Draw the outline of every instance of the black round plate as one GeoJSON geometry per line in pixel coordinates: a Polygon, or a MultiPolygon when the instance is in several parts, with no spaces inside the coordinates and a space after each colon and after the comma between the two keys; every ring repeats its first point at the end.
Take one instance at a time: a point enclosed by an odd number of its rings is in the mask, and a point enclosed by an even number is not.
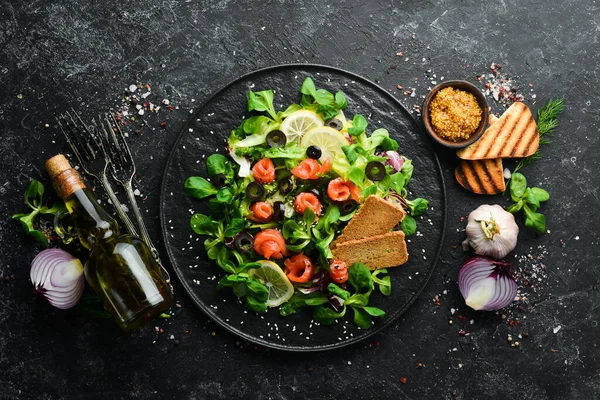
{"type": "Polygon", "coordinates": [[[296,64],[278,66],[253,72],[234,81],[219,91],[194,113],[178,138],[166,165],[161,192],[161,220],[164,239],[170,261],[183,286],[197,306],[215,322],[240,337],[257,344],[273,348],[294,351],[310,351],[332,349],[360,341],[391,324],[414,302],[427,283],[435,268],[444,236],[446,205],[444,184],[438,160],[419,125],[405,108],[388,92],[371,82],[355,74],[326,66],[296,64]],[[248,311],[230,290],[216,290],[217,282],[223,275],[221,269],[206,257],[202,237],[195,235],[188,224],[193,211],[209,214],[207,202],[189,198],[183,191],[184,180],[193,175],[206,176],[205,159],[212,153],[226,153],[226,138],[247,114],[247,92],[271,89],[275,92],[275,108],[282,109],[300,100],[299,88],[306,77],[311,77],[318,88],[325,88],[331,92],[344,91],[348,102],[347,115],[362,113],[369,121],[368,133],[379,127],[386,128],[399,143],[401,153],[411,159],[414,165],[414,175],[409,185],[410,197],[423,197],[429,200],[430,207],[426,214],[417,218],[417,233],[407,239],[409,261],[401,267],[389,269],[392,283],[392,294],[386,297],[377,292],[372,295],[370,304],[385,310],[387,314],[382,318],[374,318],[375,324],[366,331],[354,326],[352,310],[348,310],[344,319],[330,326],[316,325],[308,311],[285,317],[280,316],[277,309],[270,309],[264,316],[248,311]]]}

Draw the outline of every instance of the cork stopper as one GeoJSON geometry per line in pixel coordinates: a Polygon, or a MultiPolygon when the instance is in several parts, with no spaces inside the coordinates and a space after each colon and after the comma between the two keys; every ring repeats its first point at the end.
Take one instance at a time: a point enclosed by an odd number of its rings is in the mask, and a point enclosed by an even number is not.
{"type": "Polygon", "coordinates": [[[77,171],[72,168],[68,160],[61,154],[59,154],[46,161],[45,167],[52,181],[54,187],[58,195],[63,199],[65,199],[78,190],[86,188],[84,183],[77,171]]]}

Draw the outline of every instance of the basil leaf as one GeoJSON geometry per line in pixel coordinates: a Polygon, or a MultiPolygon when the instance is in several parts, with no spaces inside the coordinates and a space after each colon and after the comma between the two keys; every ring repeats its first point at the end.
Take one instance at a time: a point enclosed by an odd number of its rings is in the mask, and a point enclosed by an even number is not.
{"type": "Polygon", "coordinates": [[[510,188],[511,197],[514,202],[517,202],[524,194],[527,187],[527,181],[524,175],[518,172],[514,172],[511,177],[510,188]]]}
{"type": "Polygon", "coordinates": [[[372,307],[366,306],[362,308],[370,315],[373,316],[382,317],[386,315],[385,311],[382,310],[376,307],[372,307]]]}
{"type": "Polygon", "coordinates": [[[371,195],[373,195],[377,193],[377,187],[376,185],[372,185],[362,190],[361,195],[362,198],[366,198],[371,195]]]}
{"type": "Polygon", "coordinates": [[[303,82],[300,88],[300,92],[305,95],[312,95],[316,90],[316,88],[313,80],[309,77],[307,77],[303,82]]]}
{"type": "Polygon", "coordinates": [[[354,166],[349,169],[348,176],[349,180],[353,182],[353,183],[361,189],[364,185],[365,173],[363,169],[359,167],[354,167],[354,166]]]}
{"type": "Polygon", "coordinates": [[[367,305],[369,300],[370,292],[366,292],[368,293],[358,293],[354,294],[347,302],[347,306],[348,305],[363,307],[367,305]]]}
{"type": "Polygon", "coordinates": [[[545,217],[543,214],[532,211],[527,204],[524,204],[523,209],[525,216],[525,223],[526,227],[533,229],[540,234],[544,233],[546,229],[545,217]]]}
{"type": "Polygon", "coordinates": [[[405,215],[401,223],[401,228],[404,233],[406,237],[413,235],[416,231],[416,222],[413,217],[409,215],[405,215]]]}
{"type": "Polygon", "coordinates": [[[273,94],[272,90],[267,90],[263,91],[257,92],[248,91],[248,111],[257,111],[262,112],[266,111],[270,113],[271,110],[273,110],[273,94]]]}
{"type": "Polygon", "coordinates": [[[313,319],[318,322],[324,325],[331,325],[335,320],[344,316],[346,312],[346,308],[345,305],[341,312],[337,312],[332,309],[325,306],[318,306],[313,313],[313,319]]]}
{"type": "Polygon", "coordinates": [[[507,211],[511,213],[515,213],[521,210],[523,206],[523,200],[519,199],[519,201],[510,205],[507,209],[507,211]]]}
{"type": "Polygon", "coordinates": [[[266,300],[265,302],[263,302],[252,296],[246,296],[245,301],[245,305],[248,309],[257,313],[262,313],[267,312],[266,300]]]}
{"type": "Polygon", "coordinates": [[[220,154],[213,154],[208,157],[206,161],[207,171],[209,175],[214,176],[220,174],[227,174],[227,164],[228,162],[226,157],[220,154]]]}
{"type": "Polygon", "coordinates": [[[209,196],[217,193],[218,191],[212,184],[205,179],[201,177],[195,176],[187,178],[184,184],[184,189],[187,194],[195,198],[202,199],[209,196]]]}
{"type": "Polygon", "coordinates": [[[338,91],[335,95],[335,102],[339,110],[345,110],[347,107],[348,106],[346,98],[344,93],[340,91],[338,91]]]}
{"type": "Polygon", "coordinates": [[[347,159],[350,164],[354,164],[358,158],[358,154],[356,151],[357,144],[352,144],[354,145],[346,146],[347,145],[342,146],[342,150],[344,153],[347,159]]]}
{"type": "Polygon", "coordinates": [[[196,234],[214,236],[216,232],[218,227],[218,223],[212,220],[212,218],[200,213],[195,213],[190,219],[190,227],[196,234]]]}
{"type": "Polygon", "coordinates": [[[363,264],[359,263],[355,263],[348,268],[349,274],[349,281],[350,285],[354,287],[356,293],[366,293],[372,290],[372,282],[371,273],[367,267],[363,264]]]}
{"type": "Polygon", "coordinates": [[[218,190],[216,195],[216,199],[221,203],[228,203],[232,200],[233,196],[230,189],[226,187],[218,190]]]}
{"type": "Polygon", "coordinates": [[[295,104],[291,104],[285,111],[281,112],[281,111],[277,113],[277,121],[281,121],[293,113],[302,109],[301,105],[295,104]]]}
{"type": "Polygon", "coordinates": [[[266,302],[268,298],[269,290],[266,286],[259,281],[254,279],[247,280],[247,288],[250,295],[255,298],[261,302],[266,302]]]}
{"type": "Polygon", "coordinates": [[[539,201],[537,197],[530,188],[527,188],[523,196],[526,203],[527,202],[528,203],[532,211],[536,211],[539,207],[540,205],[539,201]]]}
{"type": "Polygon", "coordinates": [[[316,218],[316,216],[314,212],[310,207],[306,207],[304,211],[303,219],[306,224],[307,229],[310,229],[311,225],[312,225],[316,218]]]}
{"type": "Polygon", "coordinates": [[[388,176],[390,176],[390,182],[389,187],[393,190],[398,193],[401,193],[406,183],[406,180],[405,175],[400,172],[397,172],[388,176]]]}
{"type": "Polygon", "coordinates": [[[360,115],[361,114],[356,114],[353,119],[353,125],[352,127],[348,129],[348,133],[352,136],[357,136],[364,132],[366,129],[368,125],[368,123],[364,116],[360,115]]]}
{"type": "Polygon", "coordinates": [[[302,231],[302,229],[298,223],[296,221],[292,220],[287,220],[283,225],[282,230],[282,234],[286,240],[292,237],[295,231],[299,230],[302,231]]]}
{"type": "Polygon", "coordinates": [[[379,290],[383,295],[388,296],[391,294],[391,281],[386,269],[378,269],[372,273],[372,278],[374,283],[378,284],[379,290]],[[384,274],[386,275],[380,278],[379,275],[383,275],[384,274]]]}
{"type": "Polygon", "coordinates": [[[338,115],[339,111],[339,109],[333,106],[329,105],[318,105],[320,106],[316,109],[317,113],[321,114],[324,120],[327,120],[333,118],[338,115]]]}
{"type": "Polygon", "coordinates": [[[354,315],[354,322],[356,325],[362,329],[368,329],[370,328],[372,324],[372,320],[370,315],[364,309],[356,307],[353,307],[354,315]]]}
{"type": "MultiPolygon", "coordinates": [[[[317,103],[322,106],[329,106],[333,104],[335,104],[334,95],[326,90],[324,89],[319,89],[314,91],[311,94],[316,102],[317,103]]],[[[337,111],[336,114],[337,116],[337,111]]]]}
{"type": "Polygon", "coordinates": [[[550,197],[549,193],[545,190],[538,187],[532,187],[531,190],[538,200],[539,202],[543,202],[547,201],[550,197]]]}
{"type": "Polygon", "coordinates": [[[229,260],[229,256],[227,247],[223,246],[222,246],[218,253],[217,258],[216,260],[218,265],[226,272],[231,273],[235,273],[235,265],[229,260]]]}
{"type": "Polygon", "coordinates": [[[349,299],[351,295],[349,294],[351,293],[341,288],[337,285],[331,282],[328,286],[328,291],[333,294],[341,298],[345,301],[349,299]]]}
{"type": "Polygon", "coordinates": [[[39,208],[42,204],[42,200],[45,189],[42,183],[36,180],[32,180],[29,184],[24,194],[24,199],[26,204],[32,208],[35,209],[39,208]]]}
{"type": "Polygon", "coordinates": [[[225,237],[232,237],[239,233],[243,230],[244,226],[244,220],[240,218],[234,218],[236,219],[232,219],[229,225],[225,227],[224,234],[225,237]]]}
{"type": "MultiPolygon", "coordinates": [[[[277,122],[270,118],[266,116],[262,115],[256,115],[258,116],[253,116],[244,121],[243,126],[244,132],[249,134],[258,135],[256,141],[248,143],[245,147],[250,147],[256,145],[263,144],[265,140],[259,135],[264,135],[273,129],[277,122]],[[260,136],[260,140],[258,139],[260,136]]],[[[245,142],[249,141],[247,139],[245,142]]]]}
{"type": "Polygon", "coordinates": [[[428,208],[428,201],[422,198],[417,198],[413,200],[406,200],[407,203],[409,207],[410,214],[413,216],[418,216],[423,214],[428,208]]]}

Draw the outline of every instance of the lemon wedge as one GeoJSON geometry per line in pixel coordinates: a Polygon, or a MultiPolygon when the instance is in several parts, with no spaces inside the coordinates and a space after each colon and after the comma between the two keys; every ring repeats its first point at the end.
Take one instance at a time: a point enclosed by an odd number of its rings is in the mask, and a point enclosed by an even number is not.
{"type": "Polygon", "coordinates": [[[334,154],[342,152],[342,146],[350,144],[341,132],[329,127],[323,126],[314,128],[307,132],[303,137],[301,141],[301,146],[307,148],[313,145],[319,147],[322,153],[320,160],[323,161],[328,157],[332,162],[334,159],[334,154]]]}
{"type": "Polygon", "coordinates": [[[267,307],[277,307],[290,299],[294,292],[294,288],[290,281],[279,266],[272,261],[264,260],[257,261],[261,266],[256,269],[252,269],[248,271],[250,275],[253,279],[257,279],[265,285],[269,289],[268,299],[266,303],[267,307]]]}
{"type": "Polygon", "coordinates": [[[280,129],[286,136],[288,144],[293,141],[298,141],[310,130],[316,127],[323,126],[324,122],[322,118],[311,110],[300,110],[290,114],[281,124],[280,129]]]}

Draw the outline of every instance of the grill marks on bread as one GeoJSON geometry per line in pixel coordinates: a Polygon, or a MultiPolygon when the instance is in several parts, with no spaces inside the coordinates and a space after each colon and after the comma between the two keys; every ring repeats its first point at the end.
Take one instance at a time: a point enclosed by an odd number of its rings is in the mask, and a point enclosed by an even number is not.
{"type": "Polygon", "coordinates": [[[537,151],[539,144],[539,135],[537,130],[537,126],[529,108],[521,102],[514,102],[504,113],[497,122],[487,128],[483,135],[478,141],[467,147],[458,151],[457,154],[461,159],[470,160],[476,160],[500,158],[519,158],[529,156],[537,151]]]}
{"type": "MultiPolygon", "coordinates": [[[[460,185],[472,192],[479,194],[486,194],[491,195],[501,193],[505,190],[505,183],[503,175],[503,167],[501,158],[486,160],[459,160],[459,163],[455,170],[455,177],[460,185]]],[[[490,127],[499,119],[494,115],[490,113],[488,121],[490,127]]]]}
{"type": "Polygon", "coordinates": [[[458,165],[455,170],[455,177],[460,185],[472,192],[479,194],[486,194],[491,195],[501,193],[505,190],[505,184],[503,174],[502,158],[488,160],[460,160],[458,165]]]}

